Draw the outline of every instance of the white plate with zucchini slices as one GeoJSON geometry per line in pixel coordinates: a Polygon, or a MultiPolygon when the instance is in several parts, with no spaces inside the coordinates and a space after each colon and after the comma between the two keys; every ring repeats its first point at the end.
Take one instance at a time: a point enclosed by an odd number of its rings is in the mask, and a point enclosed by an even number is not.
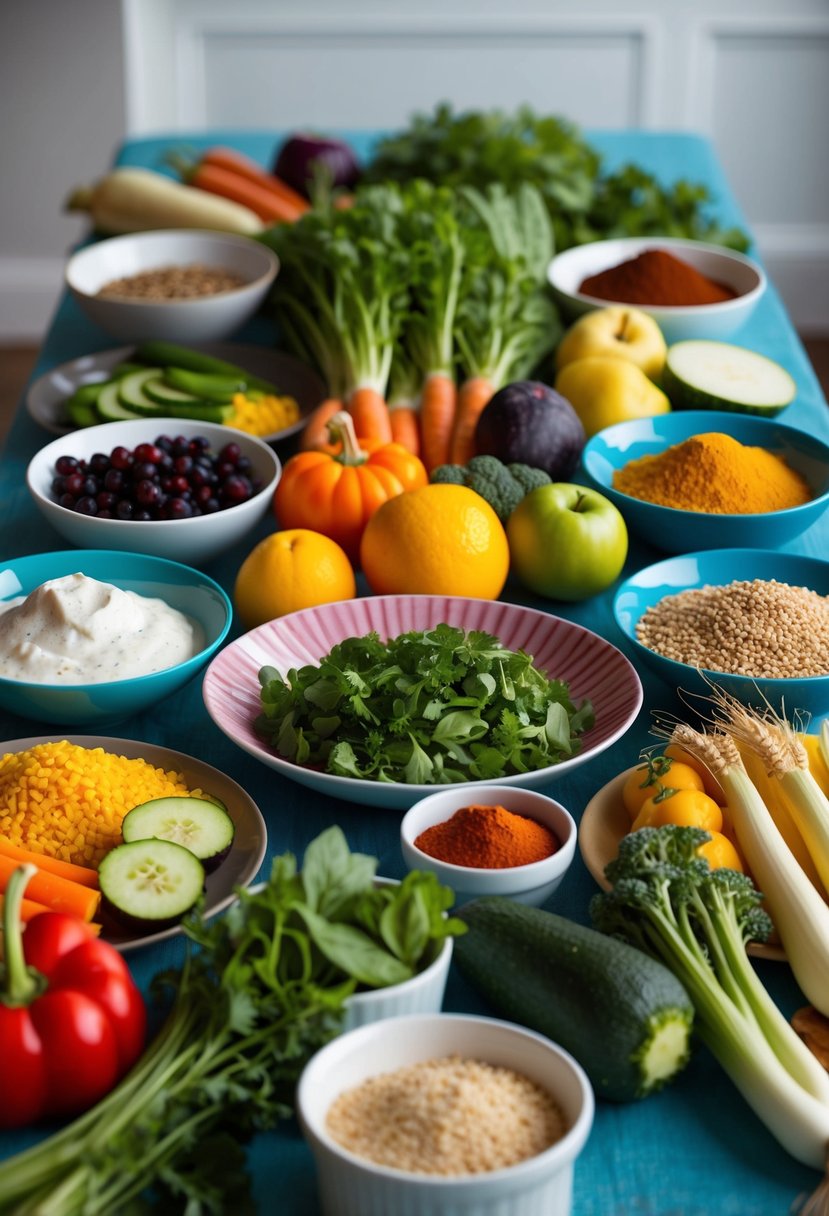
{"type": "MultiPolygon", "coordinates": [[[[221,862],[205,876],[204,914],[211,917],[233,903],[238,888],[249,886],[261,867],[267,849],[267,827],[259,808],[241,786],[219,770],[195,758],[171,749],[134,740],[94,736],[72,736],[66,735],[25,738],[0,744],[0,756],[29,750],[40,744],[66,742],[87,749],[101,748],[107,753],[131,759],[141,759],[167,773],[179,773],[189,789],[202,791],[204,795],[221,803],[233,822],[234,832],[231,846],[221,862]]],[[[166,939],[182,932],[179,924],[166,924],[162,929],[127,927],[103,910],[98,918],[102,926],[101,937],[123,953],[166,939]]]]}
{"type": "MultiPolygon", "coordinates": [[[[588,803],[579,822],[578,841],[579,849],[586,868],[601,888],[608,891],[611,887],[604,874],[605,866],[617,856],[620,840],[630,831],[631,821],[622,799],[622,789],[633,767],[619,774],[597,791],[588,803]]],[[[765,943],[753,942],[748,945],[747,952],[752,956],[774,961],[786,961],[786,955],[776,939],[765,943]]]]}
{"type": "MultiPolygon", "coordinates": [[[[80,357],[50,369],[31,384],[26,395],[26,408],[36,423],[53,434],[62,435],[79,428],[81,413],[73,421],[67,406],[76,394],[89,410],[88,425],[140,416],[150,417],[157,406],[159,417],[175,416],[180,408],[191,409],[196,400],[193,393],[166,382],[160,360],[147,362],[138,346],[123,346],[80,357]]],[[[312,368],[288,354],[263,347],[232,343],[210,343],[189,345],[186,350],[237,366],[259,380],[274,386],[280,396],[293,397],[299,408],[298,419],[281,429],[260,437],[273,444],[299,432],[313,409],[327,395],[323,381],[312,368]]],[[[180,413],[203,421],[224,421],[219,415],[226,398],[200,401],[204,415],[180,413]]],[[[149,351],[159,344],[146,344],[149,351]]]]}

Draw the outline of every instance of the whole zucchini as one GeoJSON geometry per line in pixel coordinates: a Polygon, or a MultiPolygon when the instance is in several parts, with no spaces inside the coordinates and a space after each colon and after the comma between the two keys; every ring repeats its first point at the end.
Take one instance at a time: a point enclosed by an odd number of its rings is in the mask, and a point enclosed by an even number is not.
{"type": "Polygon", "coordinates": [[[500,1015],[546,1035],[571,1053],[582,1064],[598,1097],[621,1102],[645,1097],[671,1079],[688,1061],[693,1007],[683,986],[665,966],[625,943],[551,913],[497,897],[486,897],[470,902],[454,913],[468,924],[468,931],[455,939],[455,959],[461,972],[500,1015]]]}

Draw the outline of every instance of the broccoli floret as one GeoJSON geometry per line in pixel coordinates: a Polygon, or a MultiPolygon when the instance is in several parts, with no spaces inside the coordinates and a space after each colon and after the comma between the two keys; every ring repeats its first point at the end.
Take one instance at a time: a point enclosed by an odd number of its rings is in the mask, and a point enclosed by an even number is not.
{"type": "Polygon", "coordinates": [[[497,457],[490,455],[479,455],[471,458],[465,466],[451,464],[439,466],[431,472],[431,482],[466,485],[484,498],[494,510],[503,523],[530,489],[542,484],[549,483],[551,479],[544,471],[515,463],[507,466],[497,457]]]}
{"type": "Polygon", "coordinates": [[[542,485],[551,484],[552,478],[545,470],[519,463],[510,463],[507,467],[512,476],[523,488],[523,496],[542,485]]]}
{"type": "Polygon", "coordinates": [[[467,484],[465,479],[463,465],[446,464],[437,467],[433,470],[430,476],[430,481],[434,483],[463,485],[467,484]]]}

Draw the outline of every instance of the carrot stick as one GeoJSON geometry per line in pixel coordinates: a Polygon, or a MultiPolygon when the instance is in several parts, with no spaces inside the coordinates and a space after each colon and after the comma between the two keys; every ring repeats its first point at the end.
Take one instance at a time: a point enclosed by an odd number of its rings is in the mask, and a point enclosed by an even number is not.
{"type": "Polygon", "coordinates": [[[451,376],[441,372],[433,372],[426,377],[423,389],[420,412],[421,418],[421,457],[428,472],[449,461],[450,442],[456,410],[456,386],[451,376]]]}
{"type": "Polygon", "coordinates": [[[483,410],[493,395],[494,390],[491,380],[482,376],[470,376],[463,382],[458,393],[457,406],[449,447],[449,459],[451,463],[466,464],[475,454],[474,438],[476,425],[483,410]]]}
{"type": "Polygon", "coordinates": [[[325,449],[329,447],[331,441],[328,429],[328,422],[335,414],[344,408],[342,400],[335,398],[330,398],[321,402],[310,414],[300,435],[298,446],[301,451],[325,449]]]}
{"type": "Polygon", "coordinates": [[[98,875],[95,869],[37,853],[23,848],[5,839],[0,838],[0,855],[12,859],[19,865],[27,862],[35,865],[40,869],[93,889],[98,889],[98,875]]]}
{"type": "MultiPolygon", "coordinates": [[[[92,921],[101,901],[101,893],[77,883],[40,869],[31,879],[26,887],[27,897],[34,901],[45,905],[51,910],[74,915],[85,921],[92,921]]],[[[10,858],[0,855],[0,893],[5,893],[9,880],[19,863],[10,858]]]]}
{"type": "Polygon", "coordinates": [[[354,423],[354,428],[358,439],[376,439],[384,443],[392,442],[392,433],[388,407],[381,393],[369,386],[362,386],[354,389],[350,395],[346,407],[354,423]]]}
{"type": "MultiPolygon", "coordinates": [[[[20,914],[20,919],[22,923],[26,923],[42,912],[47,912],[51,910],[45,905],[25,898],[21,901],[20,914]]],[[[0,894],[0,915],[1,917],[5,900],[4,895],[0,894]]]]}
{"type": "Polygon", "coordinates": [[[190,179],[190,185],[231,200],[246,206],[264,221],[269,223],[294,222],[307,208],[302,209],[260,185],[251,181],[228,169],[202,162],[197,166],[190,179]]]}
{"type": "Polygon", "coordinates": [[[414,407],[401,404],[389,407],[389,417],[393,441],[397,442],[415,455],[420,455],[421,442],[420,437],[420,424],[419,411],[414,407]]]}
{"type": "Polygon", "coordinates": [[[270,173],[250,158],[232,148],[217,145],[207,150],[201,158],[201,165],[210,165],[227,170],[274,193],[295,207],[300,214],[310,209],[309,201],[274,174],[270,173]]]}

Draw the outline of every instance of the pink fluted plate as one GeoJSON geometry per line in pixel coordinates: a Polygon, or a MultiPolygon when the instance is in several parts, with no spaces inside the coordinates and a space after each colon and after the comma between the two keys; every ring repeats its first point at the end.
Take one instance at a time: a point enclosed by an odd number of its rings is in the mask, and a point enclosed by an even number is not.
{"type": "Polygon", "coordinates": [[[619,739],[632,724],[643,702],[642,686],[633,665],[614,645],[581,626],[541,611],[504,602],[440,596],[389,595],[354,599],[303,610],[265,623],[234,641],[218,653],[206,671],[203,684],[203,699],[212,720],[234,743],[271,768],[297,782],[329,796],[370,806],[403,809],[440,787],[432,785],[379,782],[330,774],[283,759],[255,733],[254,723],[261,710],[258,672],[262,666],[273,666],[284,676],[290,668],[318,663],[338,641],[376,631],[384,640],[411,630],[425,630],[441,623],[491,633],[509,650],[524,649],[551,677],[566,681],[575,704],[589,697],[595,712],[596,724],[582,736],[582,748],[576,756],[539,770],[467,785],[500,784],[539,788],[588,762],[619,739]]]}

